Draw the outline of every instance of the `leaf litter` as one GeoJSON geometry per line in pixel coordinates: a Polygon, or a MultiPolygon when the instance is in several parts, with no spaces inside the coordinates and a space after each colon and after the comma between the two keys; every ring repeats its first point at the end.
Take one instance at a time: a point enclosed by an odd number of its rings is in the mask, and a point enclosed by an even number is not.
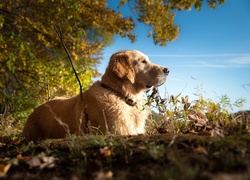
{"type": "Polygon", "coordinates": [[[74,136],[63,139],[55,140],[46,140],[33,145],[28,145],[21,141],[14,145],[18,150],[14,150],[10,143],[2,146],[0,150],[8,151],[8,154],[1,151],[0,158],[0,170],[1,178],[6,179],[18,178],[23,179],[30,179],[34,178],[39,179],[50,179],[54,178],[65,179],[145,179],[195,179],[199,178],[208,179],[214,179],[224,177],[239,177],[247,180],[250,176],[250,135],[229,136],[224,138],[207,137],[194,135],[164,134],[147,136],[146,135],[134,136],[101,136],[97,135],[83,136],[78,137],[74,136]]]}

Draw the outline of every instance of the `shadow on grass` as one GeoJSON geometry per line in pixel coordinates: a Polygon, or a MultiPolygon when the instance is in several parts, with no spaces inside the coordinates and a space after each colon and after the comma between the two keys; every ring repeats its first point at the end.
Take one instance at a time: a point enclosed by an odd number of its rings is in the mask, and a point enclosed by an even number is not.
{"type": "Polygon", "coordinates": [[[95,136],[91,135],[78,137],[74,136],[70,136],[64,139],[42,141],[37,144],[30,143],[25,144],[17,139],[1,138],[0,151],[0,171],[1,179],[202,179],[250,179],[250,135],[230,136],[223,138],[218,138],[189,135],[184,135],[164,134],[166,135],[138,136],[95,136]]]}

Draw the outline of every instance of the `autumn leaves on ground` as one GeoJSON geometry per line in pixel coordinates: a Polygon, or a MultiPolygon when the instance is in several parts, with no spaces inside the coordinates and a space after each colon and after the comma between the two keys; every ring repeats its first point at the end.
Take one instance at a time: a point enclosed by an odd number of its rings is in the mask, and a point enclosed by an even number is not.
{"type": "Polygon", "coordinates": [[[166,134],[164,135],[138,136],[119,137],[117,136],[88,136],[76,137],[72,136],[62,140],[48,140],[35,145],[31,143],[26,145],[15,138],[1,138],[0,173],[2,179],[229,179],[249,179],[250,171],[250,136],[246,135],[230,136],[225,138],[203,137],[195,135],[180,135],[166,134]]]}
{"type": "MultiPolygon", "coordinates": [[[[216,104],[209,101],[202,101],[189,104],[187,96],[178,101],[177,97],[172,97],[165,105],[172,105],[176,107],[171,112],[167,111],[160,115],[154,114],[154,119],[149,120],[147,124],[147,134],[136,136],[100,135],[86,135],[78,136],[70,135],[63,139],[42,141],[36,144],[32,143],[24,143],[19,130],[12,126],[13,131],[9,132],[8,136],[1,136],[0,141],[0,178],[5,179],[244,179],[249,179],[250,175],[250,141],[249,124],[250,120],[249,111],[244,111],[232,114],[227,113],[225,109],[221,109],[221,104],[216,104]],[[189,120],[182,120],[185,116],[189,120]],[[212,114],[217,115],[212,118],[212,114]],[[210,106],[213,106],[212,111],[210,106]],[[205,106],[207,110],[204,111],[205,106]]],[[[159,108],[166,108],[162,100],[160,106],[158,96],[150,96],[152,104],[156,103],[159,108]]],[[[1,132],[5,132],[2,128],[1,132]]]]}

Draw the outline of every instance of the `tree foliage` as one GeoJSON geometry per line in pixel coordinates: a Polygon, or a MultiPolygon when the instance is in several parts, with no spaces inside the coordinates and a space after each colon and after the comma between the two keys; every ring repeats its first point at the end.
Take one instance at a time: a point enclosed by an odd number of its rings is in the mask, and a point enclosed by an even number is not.
{"type": "Polygon", "coordinates": [[[34,0],[19,0],[15,1],[3,0],[0,5],[0,68],[1,75],[0,80],[0,104],[6,108],[11,114],[18,115],[22,112],[56,96],[79,94],[79,88],[69,62],[54,28],[54,24],[61,27],[66,44],[71,53],[79,76],[85,89],[90,85],[91,78],[98,74],[94,66],[99,62],[101,50],[112,42],[112,34],[118,34],[125,35],[129,30],[130,26],[135,26],[130,19],[122,18],[118,15],[112,9],[108,9],[106,1],[88,1],[56,0],[52,1],[34,0]],[[119,26],[114,28],[114,24],[119,26]]]}
{"type": "MultiPolygon", "coordinates": [[[[90,0],[17,0],[13,1],[5,0],[1,0],[0,5],[0,110],[19,118],[26,117],[26,112],[38,104],[57,96],[67,95],[71,96],[79,92],[79,88],[69,62],[54,28],[54,24],[62,29],[65,42],[74,60],[75,67],[82,82],[83,89],[87,88],[91,82],[91,78],[98,75],[96,67],[100,60],[102,50],[112,43],[114,35],[118,35],[129,38],[133,42],[136,36],[133,32],[137,22],[141,22],[147,24],[151,29],[148,35],[153,37],[155,44],[166,45],[167,42],[173,41],[178,37],[179,27],[174,24],[174,18],[177,11],[182,10],[188,10],[194,6],[199,11],[202,6],[203,0],[127,0],[120,0],[119,6],[116,10],[109,8],[108,4],[113,2],[110,0],[106,1],[90,0]],[[125,17],[119,8],[125,5],[129,6],[137,17],[125,17]]],[[[215,8],[217,4],[222,4],[226,0],[207,0],[210,7],[215,8]]]]}
{"type": "MultiPolygon", "coordinates": [[[[180,27],[174,23],[174,19],[178,11],[185,10],[191,10],[192,6],[197,10],[201,10],[204,0],[134,0],[120,0],[120,6],[123,6],[127,1],[132,11],[136,12],[138,15],[137,21],[142,22],[151,27],[151,30],[149,30],[148,35],[149,37],[152,36],[155,44],[159,44],[162,46],[166,46],[167,42],[173,42],[177,37],[178,39],[180,27]]],[[[216,8],[218,4],[223,4],[226,0],[205,0],[210,8],[216,8]]]]}

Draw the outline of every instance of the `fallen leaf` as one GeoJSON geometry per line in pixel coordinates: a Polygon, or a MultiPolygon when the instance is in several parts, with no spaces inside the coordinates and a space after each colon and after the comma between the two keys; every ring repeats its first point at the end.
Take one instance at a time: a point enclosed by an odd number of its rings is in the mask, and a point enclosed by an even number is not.
{"type": "Polygon", "coordinates": [[[55,162],[56,158],[52,156],[43,156],[45,157],[41,157],[42,162],[44,162],[40,165],[40,169],[42,169],[46,167],[47,168],[53,168],[55,166],[55,162]]]}
{"type": "Polygon", "coordinates": [[[106,172],[100,171],[95,173],[95,178],[93,179],[98,180],[109,180],[113,178],[113,172],[111,171],[106,172]]]}
{"type": "Polygon", "coordinates": [[[23,156],[22,154],[18,154],[17,157],[18,160],[26,160],[30,159],[30,156],[23,156]]]}
{"type": "Polygon", "coordinates": [[[40,169],[47,168],[51,168],[55,167],[55,164],[56,158],[52,156],[46,156],[42,154],[31,158],[27,161],[27,165],[28,164],[30,169],[33,168],[39,167],[40,169]]]}
{"type": "Polygon", "coordinates": [[[37,167],[41,165],[41,162],[39,158],[37,157],[33,157],[27,161],[27,165],[28,164],[30,169],[33,168],[37,167]]]}
{"type": "Polygon", "coordinates": [[[199,146],[196,148],[194,148],[194,152],[201,154],[208,155],[208,153],[203,147],[199,146]]]}
{"type": "Polygon", "coordinates": [[[11,166],[11,164],[0,164],[0,177],[4,177],[7,173],[11,166]]]}
{"type": "Polygon", "coordinates": [[[20,143],[23,139],[19,138],[16,138],[12,140],[12,143],[16,145],[20,143]]]}
{"type": "Polygon", "coordinates": [[[144,145],[138,145],[138,147],[137,145],[138,149],[142,150],[146,150],[148,148],[144,145]]]}
{"type": "Polygon", "coordinates": [[[106,147],[108,146],[105,147],[100,149],[100,154],[104,157],[108,157],[112,154],[111,153],[110,147],[106,147]]]}

